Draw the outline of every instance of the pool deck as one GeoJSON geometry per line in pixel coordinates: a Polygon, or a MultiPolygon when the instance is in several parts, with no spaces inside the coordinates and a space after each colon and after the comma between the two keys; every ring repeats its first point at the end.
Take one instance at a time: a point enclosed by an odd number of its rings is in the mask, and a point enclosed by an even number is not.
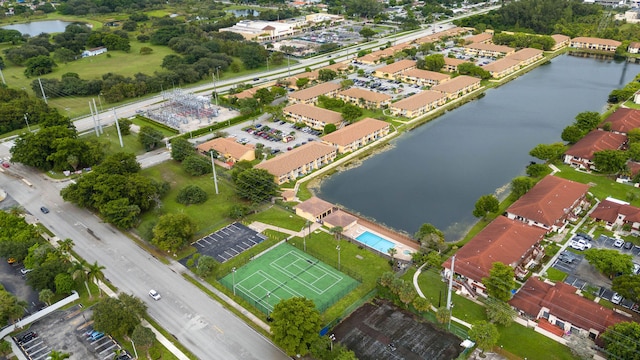
{"type": "MultiPolygon", "coordinates": [[[[393,243],[397,251],[395,258],[406,261],[412,261],[411,253],[418,251],[420,245],[416,244],[415,246],[409,246],[405,244],[399,239],[394,239],[393,237],[382,234],[364,225],[356,224],[356,225],[343,232],[343,234],[351,238],[355,239],[359,236],[366,232],[369,232],[378,236],[393,243]],[[410,251],[410,254],[406,254],[405,251],[410,251]]],[[[365,246],[367,245],[363,244],[365,246]]]]}

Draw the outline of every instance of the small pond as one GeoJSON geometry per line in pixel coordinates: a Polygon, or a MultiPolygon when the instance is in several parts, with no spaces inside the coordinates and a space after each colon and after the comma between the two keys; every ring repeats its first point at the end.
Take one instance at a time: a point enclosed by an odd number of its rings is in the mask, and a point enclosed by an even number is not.
{"type": "Polygon", "coordinates": [[[71,22],[64,21],[60,20],[48,20],[46,21],[37,21],[26,23],[15,24],[3,26],[0,28],[5,29],[16,30],[23,34],[32,36],[36,36],[42,33],[57,33],[64,32],[67,25],[71,24],[71,22]]]}

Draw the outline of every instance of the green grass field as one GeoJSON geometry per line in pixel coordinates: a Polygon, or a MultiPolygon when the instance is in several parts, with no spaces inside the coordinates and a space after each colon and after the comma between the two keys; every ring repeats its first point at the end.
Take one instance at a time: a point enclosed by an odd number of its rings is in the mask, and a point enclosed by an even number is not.
{"type": "Polygon", "coordinates": [[[357,281],[290,245],[286,244],[281,244],[221,279],[221,283],[233,291],[235,284],[235,292],[244,298],[266,314],[270,313],[275,305],[281,301],[294,297],[305,297],[314,301],[318,310],[322,312],[335,303],[360,284],[357,281]]]}
{"type": "Polygon", "coordinates": [[[588,173],[577,171],[573,168],[567,165],[556,165],[562,170],[554,175],[556,176],[585,184],[589,184],[594,185],[588,190],[594,195],[601,200],[611,197],[625,201],[629,201],[632,205],[637,207],[640,206],[640,189],[628,185],[617,183],[613,177],[608,176],[595,173],[588,173]]]}

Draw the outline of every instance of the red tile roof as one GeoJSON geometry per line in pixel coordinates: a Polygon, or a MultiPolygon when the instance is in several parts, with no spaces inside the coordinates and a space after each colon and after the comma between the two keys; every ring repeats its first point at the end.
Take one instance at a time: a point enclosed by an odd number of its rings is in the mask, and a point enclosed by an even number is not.
{"type": "Polygon", "coordinates": [[[549,175],[544,178],[540,181],[530,190],[508,208],[506,212],[549,226],[553,225],[564,217],[567,211],[569,211],[575,206],[577,201],[583,197],[589,189],[588,185],[572,181],[549,175]]]}
{"type": "MultiPolygon", "coordinates": [[[[485,277],[489,276],[489,272],[494,262],[501,262],[507,265],[517,264],[530,248],[543,239],[546,232],[544,229],[527,225],[521,222],[509,219],[503,216],[499,216],[488,225],[457,252],[454,271],[457,273],[479,282],[485,277]]],[[[451,268],[451,259],[448,259],[442,266],[446,268],[451,268]]]]}
{"type": "Polygon", "coordinates": [[[466,42],[473,43],[479,43],[486,42],[492,40],[493,35],[489,33],[479,33],[481,34],[474,35],[465,39],[466,42]]]}
{"type": "Polygon", "coordinates": [[[589,216],[594,219],[606,221],[610,223],[614,223],[618,219],[618,215],[625,215],[625,221],[634,222],[640,222],[640,208],[635,207],[630,205],[608,200],[603,200],[589,216]]]}
{"type": "Polygon", "coordinates": [[[616,150],[621,148],[623,144],[627,141],[627,137],[624,135],[598,130],[593,130],[568,149],[565,154],[583,159],[592,160],[595,152],[606,150],[616,150]]]}
{"type": "Polygon", "coordinates": [[[571,323],[575,327],[587,330],[594,329],[601,333],[608,327],[617,323],[630,320],[625,317],[588,299],[576,294],[576,288],[564,283],[548,284],[532,276],[508,303],[533,317],[537,317],[542,308],[548,308],[550,314],[563,321],[571,323]]]}
{"type": "Polygon", "coordinates": [[[620,108],[613,113],[598,126],[603,127],[607,123],[611,123],[611,131],[627,134],[631,130],[636,128],[640,128],[640,110],[636,110],[627,108],[620,108]]]}

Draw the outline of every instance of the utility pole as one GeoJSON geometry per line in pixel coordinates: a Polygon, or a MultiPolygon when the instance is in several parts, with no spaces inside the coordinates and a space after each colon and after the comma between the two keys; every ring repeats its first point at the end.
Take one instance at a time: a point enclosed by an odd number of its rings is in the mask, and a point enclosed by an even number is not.
{"type": "Polygon", "coordinates": [[[28,115],[30,114],[26,113],[25,112],[24,117],[25,121],[29,132],[31,132],[30,126],[28,122],[28,115]]]}
{"type": "Polygon", "coordinates": [[[89,103],[90,110],[94,124],[94,129],[97,137],[99,137],[100,133],[99,135],[98,125],[97,124],[95,115],[94,110],[92,107],[92,103],[90,100],[89,103]]]}
{"type": "MultiPolygon", "coordinates": [[[[96,115],[98,130],[101,135],[103,133],[103,129],[100,122],[99,112],[97,110],[96,101],[95,103],[95,98],[93,98],[93,107],[96,115]]],[[[115,109],[114,110],[115,112],[115,109]]]]}
{"type": "Polygon", "coordinates": [[[4,76],[2,72],[2,70],[0,67],[0,77],[2,81],[2,83],[6,85],[6,82],[4,76]]]}
{"type": "Polygon", "coordinates": [[[451,323],[452,311],[452,306],[451,302],[453,281],[454,273],[455,259],[455,255],[452,256],[451,267],[451,272],[449,280],[448,289],[447,302],[446,307],[449,312],[449,318],[448,327],[450,328],[451,323]]]}
{"type": "Polygon", "coordinates": [[[48,101],[45,93],[43,87],[42,83],[40,78],[38,78],[39,85],[41,90],[42,96],[45,103],[48,104],[48,101]]]}
{"type": "Polygon", "coordinates": [[[214,182],[216,194],[217,196],[219,193],[218,188],[217,177],[215,168],[213,155],[213,151],[210,151],[212,168],[214,182]]]}
{"type": "Polygon", "coordinates": [[[288,72],[288,76],[291,77],[290,61],[290,54],[287,53],[287,58],[288,72]]]}
{"type": "Polygon", "coordinates": [[[120,145],[122,149],[124,147],[121,133],[117,116],[115,108],[113,108],[113,112],[115,120],[115,122],[118,134],[120,145]]]}

